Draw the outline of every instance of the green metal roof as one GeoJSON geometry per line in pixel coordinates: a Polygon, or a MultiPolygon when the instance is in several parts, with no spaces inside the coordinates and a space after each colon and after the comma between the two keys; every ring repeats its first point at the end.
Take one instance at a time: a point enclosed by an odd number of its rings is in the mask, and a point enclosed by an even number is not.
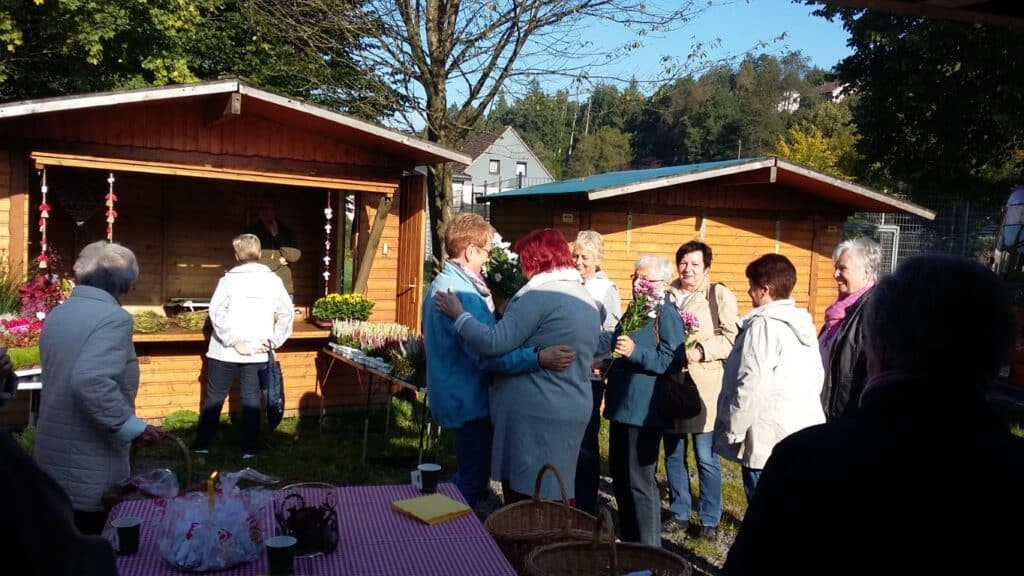
{"type": "Polygon", "coordinates": [[[766,157],[756,157],[656,168],[611,172],[510,190],[478,197],[478,202],[509,198],[590,193],[600,190],[617,188],[638,183],[714,170],[751,163],[765,161],[766,157]]]}

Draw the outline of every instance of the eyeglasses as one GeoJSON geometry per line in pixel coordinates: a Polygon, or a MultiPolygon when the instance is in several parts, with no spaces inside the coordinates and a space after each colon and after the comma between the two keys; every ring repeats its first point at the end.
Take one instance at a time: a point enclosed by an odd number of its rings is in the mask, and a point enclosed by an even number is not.
{"type": "Polygon", "coordinates": [[[652,283],[667,282],[663,279],[654,279],[642,276],[636,274],[632,274],[631,278],[634,282],[638,280],[644,280],[648,282],[652,283]]]}

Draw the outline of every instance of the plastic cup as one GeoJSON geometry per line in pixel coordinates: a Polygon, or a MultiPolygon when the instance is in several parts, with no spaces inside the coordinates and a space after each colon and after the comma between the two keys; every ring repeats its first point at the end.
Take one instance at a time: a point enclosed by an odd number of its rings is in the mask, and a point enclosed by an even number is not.
{"type": "Polygon", "coordinates": [[[118,553],[121,555],[132,555],[138,552],[140,536],[141,521],[138,517],[129,516],[125,517],[119,517],[111,522],[111,526],[115,528],[117,532],[118,546],[118,553]]]}
{"type": "Polygon", "coordinates": [[[283,535],[269,538],[265,541],[267,552],[269,572],[271,576],[289,576],[293,574],[295,553],[298,541],[295,537],[283,535]]]}

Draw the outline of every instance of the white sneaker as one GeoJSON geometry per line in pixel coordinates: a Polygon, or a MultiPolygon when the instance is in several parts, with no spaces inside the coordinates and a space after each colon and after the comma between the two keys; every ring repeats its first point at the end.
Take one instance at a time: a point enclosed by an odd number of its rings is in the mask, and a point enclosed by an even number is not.
{"type": "Polygon", "coordinates": [[[243,454],[242,458],[243,460],[247,460],[256,458],[256,454],[252,454],[246,453],[247,454],[243,454]]]}
{"type": "Polygon", "coordinates": [[[196,449],[195,448],[194,453],[198,455],[208,455],[210,450],[206,449],[196,449]]]}

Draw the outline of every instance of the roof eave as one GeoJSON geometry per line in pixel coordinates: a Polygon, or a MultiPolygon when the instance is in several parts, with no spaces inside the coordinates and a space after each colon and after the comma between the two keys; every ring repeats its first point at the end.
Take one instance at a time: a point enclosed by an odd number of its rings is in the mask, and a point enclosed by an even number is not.
{"type": "Polygon", "coordinates": [[[691,182],[751,171],[775,165],[775,158],[767,158],[724,167],[653,179],[624,185],[593,190],[586,192],[589,200],[596,200],[624,195],[691,182]]]}

